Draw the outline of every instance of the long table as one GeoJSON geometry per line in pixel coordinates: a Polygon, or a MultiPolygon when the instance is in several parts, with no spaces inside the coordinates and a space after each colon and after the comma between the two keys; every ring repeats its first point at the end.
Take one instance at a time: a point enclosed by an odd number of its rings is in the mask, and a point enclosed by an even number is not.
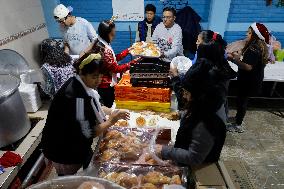
{"type": "MultiPolygon", "coordinates": [[[[270,92],[270,96],[272,96],[275,92],[276,87],[278,82],[284,82],[284,62],[275,62],[275,64],[267,64],[264,71],[264,81],[269,81],[274,82],[273,85],[273,86],[270,92]]],[[[230,66],[236,71],[238,70],[238,66],[231,62],[229,62],[230,66]]]]}

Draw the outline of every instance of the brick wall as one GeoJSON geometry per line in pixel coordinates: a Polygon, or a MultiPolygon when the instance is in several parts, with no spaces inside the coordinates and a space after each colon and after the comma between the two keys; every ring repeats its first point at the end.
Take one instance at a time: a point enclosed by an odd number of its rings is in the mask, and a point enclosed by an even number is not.
{"type": "Polygon", "coordinates": [[[273,0],[273,5],[269,6],[266,6],[266,1],[264,0],[231,0],[230,12],[229,13],[228,22],[240,23],[241,22],[248,22],[248,23],[257,21],[258,22],[284,22],[284,7],[276,7],[275,3],[276,4],[279,0],[273,0]]]}
{"type": "MultiPolygon", "coordinates": [[[[231,4],[228,19],[228,23],[251,23],[255,21],[260,22],[271,23],[284,22],[284,8],[274,6],[278,2],[275,0],[273,1],[273,5],[267,7],[264,0],[231,0],[231,4]]],[[[112,15],[112,0],[105,0],[101,1],[95,0],[60,0],[61,3],[72,6],[74,9],[74,15],[79,16],[85,18],[91,22],[92,22],[96,27],[101,20],[109,19],[112,15]]],[[[117,22],[117,35],[113,45],[115,52],[118,52],[130,46],[130,35],[127,27],[121,28],[120,23],[122,22],[117,22]]],[[[188,4],[202,17],[202,22],[206,24],[208,22],[211,0],[187,0],[188,4]]],[[[230,42],[241,39],[245,37],[245,31],[226,31],[224,36],[227,41],[230,42]]],[[[157,8],[157,14],[161,16],[164,5],[162,1],[158,0],[145,0],[145,5],[149,3],[154,4],[157,8]]],[[[274,34],[277,38],[284,46],[284,32],[279,32],[275,31],[274,34]]],[[[131,25],[132,33],[132,39],[136,38],[135,37],[135,22],[124,22],[122,24],[131,25]]],[[[174,6],[175,5],[179,8],[178,2],[186,3],[186,0],[171,0],[170,5],[174,6]]]]}
{"type": "MultiPolygon", "coordinates": [[[[225,40],[229,43],[242,39],[244,39],[246,36],[246,32],[244,31],[230,31],[228,32],[229,31],[225,32],[225,40]]],[[[273,32],[273,34],[277,39],[277,40],[281,42],[282,46],[283,49],[284,41],[284,32],[273,32]]]]}
{"type": "MultiPolygon", "coordinates": [[[[278,1],[274,0],[272,5],[270,6],[266,6],[266,1],[264,0],[231,0],[231,4],[228,19],[228,23],[251,23],[255,22],[270,23],[283,23],[284,21],[284,7],[277,7],[276,5],[278,1]]],[[[225,39],[229,42],[230,42],[244,38],[246,33],[245,31],[229,31],[225,32],[225,39]]],[[[273,31],[273,35],[275,35],[278,41],[279,40],[284,46],[284,32],[281,32],[273,31]]]]}
{"type": "MultiPolygon", "coordinates": [[[[112,15],[112,1],[110,0],[105,0],[101,1],[97,0],[61,0],[60,2],[65,5],[69,5],[73,7],[74,9],[74,15],[80,16],[85,18],[91,22],[99,22],[102,20],[110,18],[112,15]]],[[[202,21],[204,22],[208,20],[208,16],[210,7],[210,1],[212,0],[190,0],[186,1],[182,0],[171,0],[171,3],[168,5],[173,5],[171,6],[177,5],[177,8],[181,8],[180,7],[177,2],[182,2],[182,4],[186,2],[202,17],[202,21]]],[[[154,4],[157,8],[157,14],[160,15],[162,14],[163,4],[164,3],[158,0],[145,0],[145,5],[149,3],[150,3],[154,4]]]]}

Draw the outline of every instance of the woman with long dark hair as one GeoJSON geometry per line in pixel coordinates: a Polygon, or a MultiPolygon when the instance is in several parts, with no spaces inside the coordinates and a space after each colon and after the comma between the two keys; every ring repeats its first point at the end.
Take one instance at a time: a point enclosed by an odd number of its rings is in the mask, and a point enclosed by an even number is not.
{"type": "Polygon", "coordinates": [[[113,104],[115,97],[114,91],[114,87],[117,83],[117,73],[121,73],[125,72],[130,69],[130,65],[136,63],[137,59],[125,64],[119,65],[118,62],[126,57],[129,53],[129,49],[124,50],[119,54],[115,55],[114,51],[112,48],[111,43],[115,37],[116,31],[114,22],[112,20],[108,21],[103,21],[99,24],[98,31],[99,36],[98,38],[99,40],[95,43],[93,47],[93,51],[97,52],[101,52],[103,55],[103,63],[102,68],[106,74],[103,75],[101,84],[98,87],[98,91],[101,97],[103,104],[107,107],[111,108],[113,104]]]}
{"type": "MultiPolygon", "coordinates": [[[[228,126],[229,120],[229,115],[228,117],[229,112],[228,101],[227,97],[228,93],[229,85],[231,79],[236,78],[237,74],[230,66],[228,62],[228,61],[224,60],[227,59],[227,53],[225,52],[226,46],[227,48],[227,43],[222,37],[222,36],[210,30],[203,30],[198,37],[197,41],[197,45],[199,44],[213,42],[218,45],[220,49],[224,54],[224,58],[222,62],[224,63],[223,65],[223,69],[225,69],[228,74],[229,77],[227,79],[225,83],[226,89],[226,94],[224,97],[225,101],[224,104],[226,116],[226,123],[228,126]]],[[[196,56],[198,56],[197,54],[196,52],[196,56]]]]}
{"type": "Polygon", "coordinates": [[[176,138],[175,146],[157,146],[156,151],[161,158],[166,160],[168,159],[180,164],[192,166],[196,166],[205,163],[215,162],[218,161],[226,136],[225,115],[224,117],[225,111],[222,107],[224,103],[224,97],[226,93],[226,89],[224,82],[228,79],[229,75],[224,67],[227,63],[224,57],[224,51],[218,44],[211,40],[209,43],[203,43],[198,45],[198,57],[196,62],[187,72],[183,80],[180,79],[176,69],[172,69],[171,72],[173,77],[172,80],[175,91],[184,95],[184,100],[190,99],[185,106],[186,114],[182,117],[179,129],[176,138]]]}
{"type": "MultiPolygon", "coordinates": [[[[200,32],[197,38],[196,44],[198,49],[198,47],[199,45],[205,43],[213,42],[218,43],[218,45],[223,49],[225,54],[225,49],[227,45],[227,42],[223,39],[221,35],[211,30],[204,30],[200,32]]],[[[196,51],[194,59],[192,61],[193,65],[196,61],[198,55],[196,51]]],[[[226,54],[225,55],[226,57],[226,54]]]]}
{"type": "Polygon", "coordinates": [[[247,42],[245,46],[242,50],[240,54],[236,52],[228,55],[229,59],[238,66],[238,77],[237,79],[238,83],[237,106],[237,111],[235,123],[230,127],[237,132],[242,132],[244,131],[242,126],[243,120],[245,116],[247,108],[248,102],[249,97],[260,93],[264,76],[264,70],[265,66],[268,62],[268,58],[269,54],[267,44],[269,44],[269,37],[270,35],[267,28],[263,24],[259,23],[254,23],[248,28],[247,35],[247,42]]]}
{"type": "MultiPolygon", "coordinates": [[[[218,60],[215,60],[215,61],[219,68],[226,76],[226,79],[224,80],[224,84],[226,88],[226,94],[225,92],[224,97],[225,102],[224,104],[226,112],[226,116],[227,118],[228,111],[228,107],[227,98],[228,88],[230,79],[232,79],[236,77],[236,73],[230,66],[227,60],[226,59],[226,55],[225,50],[227,43],[222,37],[222,36],[210,30],[204,30],[199,33],[196,43],[197,47],[198,50],[199,45],[206,44],[215,44],[217,48],[216,50],[218,50],[218,54],[222,54],[219,57],[218,55],[218,60]]],[[[177,91],[175,90],[178,99],[182,99],[180,100],[179,101],[179,109],[182,109],[183,103],[182,98],[183,94],[178,92],[179,87],[180,86],[176,85],[173,87],[177,89],[177,91]]],[[[196,57],[194,61],[195,64],[198,56],[198,52],[196,52],[196,57]]],[[[217,56],[216,55],[215,59],[217,58],[217,56]]]]}

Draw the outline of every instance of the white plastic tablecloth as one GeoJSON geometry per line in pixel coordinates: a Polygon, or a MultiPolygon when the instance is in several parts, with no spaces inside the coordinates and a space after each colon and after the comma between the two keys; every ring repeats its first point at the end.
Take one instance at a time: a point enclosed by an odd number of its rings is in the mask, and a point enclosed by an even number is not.
{"type": "MultiPolygon", "coordinates": [[[[284,82],[284,62],[277,62],[274,64],[267,64],[264,71],[264,81],[284,82]]],[[[236,71],[238,70],[238,68],[234,63],[230,62],[229,62],[231,67],[236,71]]]]}

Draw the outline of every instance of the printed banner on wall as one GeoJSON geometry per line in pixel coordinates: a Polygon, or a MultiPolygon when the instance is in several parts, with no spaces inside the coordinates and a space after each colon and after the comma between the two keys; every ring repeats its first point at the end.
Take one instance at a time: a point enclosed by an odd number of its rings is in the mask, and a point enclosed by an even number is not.
{"type": "Polygon", "coordinates": [[[113,16],[118,16],[117,20],[120,21],[140,21],[144,19],[144,0],[112,0],[113,16]]]}

